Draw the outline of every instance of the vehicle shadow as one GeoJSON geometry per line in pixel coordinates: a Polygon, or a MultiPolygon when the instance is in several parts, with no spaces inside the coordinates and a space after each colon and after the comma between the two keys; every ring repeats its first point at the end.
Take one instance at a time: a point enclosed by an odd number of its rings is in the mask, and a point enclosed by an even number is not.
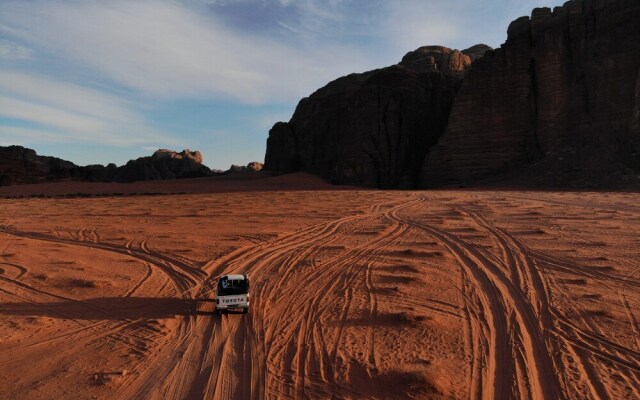
{"type": "Polygon", "coordinates": [[[30,317],[34,316],[61,319],[92,320],[160,319],[183,315],[213,315],[214,309],[208,300],[187,299],[175,298],[132,297],[98,297],[80,300],[47,302],[39,303],[13,302],[0,303],[0,315],[8,315],[30,317]]]}
{"type": "Polygon", "coordinates": [[[225,310],[221,310],[221,314],[223,315],[228,314],[244,314],[242,310],[232,309],[229,309],[225,310]]]}

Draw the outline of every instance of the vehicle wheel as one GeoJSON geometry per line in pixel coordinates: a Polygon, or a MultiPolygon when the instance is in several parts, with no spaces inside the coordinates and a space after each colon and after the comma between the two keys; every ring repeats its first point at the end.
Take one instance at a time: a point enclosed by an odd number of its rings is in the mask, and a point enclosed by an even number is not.
{"type": "Polygon", "coordinates": [[[221,314],[221,310],[217,309],[216,308],[215,313],[216,315],[220,316],[221,314]]]}

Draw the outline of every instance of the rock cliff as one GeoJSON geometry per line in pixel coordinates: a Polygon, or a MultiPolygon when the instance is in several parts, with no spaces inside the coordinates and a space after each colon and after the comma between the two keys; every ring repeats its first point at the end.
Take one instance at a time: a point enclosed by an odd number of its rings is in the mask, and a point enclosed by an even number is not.
{"type": "Polygon", "coordinates": [[[640,2],[632,0],[575,0],[553,10],[546,8],[535,9],[531,16],[517,19],[508,27],[508,40],[498,49],[488,52],[472,65],[454,102],[446,132],[427,156],[421,174],[421,186],[426,187],[459,182],[468,182],[524,168],[535,184],[564,185],[582,182],[579,186],[617,185],[612,180],[632,178],[640,166],[640,105],[640,2]]]}
{"type": "Polygon", "coordinates": [[[303,171],[318,174],[338,184],[351,184],[385,188],[415,186],[426,152],[444,132],[453,100],[466,70],[474,59],[485,50],[486,45],[471,48],[469,54],[439,46],[425,46],[407,54],[398,65],[359,74],[353,74],[337,79],[300,101],[290,121],[276,123],[269,133],[264,169],[280,173],[303,171]]]}
{"type": "Polygon", "coordinates": [[[430,187],[506,177],[511,185],[522,178],[521,185],[556,186],[611,187],[640,184],[640,9],[638,0],[573,0],[553,9],[539,8],[509,24],[507,41],[496,51],[479,45],[460,52],[437,46],[422,47],[407,54],[398,65],[338,79],[301,101],[290,121],[275,124],[268,136],[265,169],[280,173],[301,170],[329,178],[336,183],[382,187],[430,187]]]}

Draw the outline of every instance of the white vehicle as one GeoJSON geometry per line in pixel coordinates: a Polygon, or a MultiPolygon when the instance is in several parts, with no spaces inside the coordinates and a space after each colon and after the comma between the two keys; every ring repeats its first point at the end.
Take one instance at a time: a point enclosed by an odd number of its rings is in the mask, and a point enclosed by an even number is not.
{"type": "Polygon", "coordinates": [[[245,274],[242,275],[238,274],[233,275],[229,274],[220,277],[216,286],[216,297],[215,301],[216,307],[216,313],[220,314],[222,311],[232,309],[241,309],[243,313],[248,313],[250,304],[249,301],[249,277],[245,274]]]}

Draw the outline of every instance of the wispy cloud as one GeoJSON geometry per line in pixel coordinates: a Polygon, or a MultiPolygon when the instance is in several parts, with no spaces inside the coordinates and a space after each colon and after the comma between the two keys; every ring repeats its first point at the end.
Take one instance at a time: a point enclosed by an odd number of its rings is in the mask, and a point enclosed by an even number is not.
{"type": "Polygon", "coordinates": [[[510,22],[523,15],[530,15],[533,8],[561,6],[564,0],[494,0],[490,1],[462,0],[453,1],[449,0],[395,0],[379,2],[380,11],[379,17],[374,23],[379,36],[373,40],[379,43],[386,43],[388,51],[395,51],[399,56],[422,45],[441,45],[452,48],[462,49],[481,43],[498,48],[506,39],[507,28],[510,22]]]}
{"type": "Polygon", "coordinates": [[[16,60],[21,61],[25,60],[29,60],[33,58],[33,52],[28,48],[8,40],[0,40],[0,60],[9,60],[11,61],[16,60]]]}
{"type": "Polygon", "coordinates": [[[15,136],[22,133],[25,139],[33,141],[42,140],[49,142],[79,141],[121,146],[158,142],[175,144],[176,140],[155,130],[141,115],[134,111],[134,105],[129,101],[101,91],[69,83],[63,82],[47,77],[7,70],[0,70],[0,116],[24,124],[32,124],[28,129],[8,122],[2,131],[7,135],[15,136]]]}
{"type": "Polygon", "coordinates": [[[412,50],[423,45],[441,45],[449,47],[453,47],[464,30],[470,27],[461,21],[466,15],[451,11],[456,8],[455,2],[438,0],[426,2],[422,1],[410,1],[389,2],[385,6],[386,10],[385,17],[381,24],[381,30],[391,42],[391,46],[404,51],[412,50]]]}
{"type": "MultiPolygon", "coordinates": [[[[1,4],[0,32],[20,41],[25,45],[5,43],[3,53],[13,57],[29,57],[28,46],[51,50],[58,65],[73,70],[83,68],[113,84],[153,98],[212,98],[250,104],[295,101],[325,83],[347,73],[365,70],[398,60],[405,52],[426,44],[458,45],[468,31],[488,25],[481,20],[492,10],[490,6],[467,0],[455,3],[443,0],[424,1],[412,0],[362,2],[343,0],[298,0],[136,1],[113,0],[108,2],[70,0],[60,1],[6,1],[1,4]],[[239,5],[259,16],[264,9],[265,18],[273,18],[272,25],[286,34],[286,38],[263,34],[229,24],[221,10],[239,5]],[[376,42],[376,46],[367,47],[367,41],[376,42]]],[[[512,0],[501,0],[511,5],[512,0]]],[[[504,32],[507,26],[498,28],[504,32]]]]}
{"type": "Polygon", "coordinates": [[[4,126],[4,125],[0,127],[0,145],[4,146],[28,143],[63,143],[70,138],[64,138],[59,134],[48,131],[37,129],[12,126],[4,126]]]}
{"type": "Polygon", "coordinates": [[[198,149],[212,148],[209,159],[247,152],[247,141],[267,132],[272,123],[291,117],[270,106],[279,105],[281,110],[290,110],[299,99],[339,76],[385,66],[399,61],[405,53],[422,45],[437,44],[460,48],[482,42],[496,47],[504,39],[508,22],[539,5],[554,6],[555,0],[496,0],[491,2],[438,0],[138,0],[56,0],[0,0],[0,143],[87,143],[96,145],[131,146],[144,150],[164,146],[182,147],[185,142],[198,149]],[[253,112],[246,121],[229,122],[232,118],[204,117],[195,110],[192,119],[187,106],[194,100],[241,110],[245,107],[253,112]],[[224,138],[201,134],[223,129],[235,140],[224,145],[224,138]],[[163,133],[168,126],[183,133],[174,136],[163,133]]]}
{"type": "Polygon", "coordinates": [[[48,49],[54,49],[69,62],[95,71],[117,84],[149,96],[165,98],[207,96],[247,103],[261,103],[269,101],[289,101],[312,89],[318,81],[322,82],[364,66],[357,49],[332,44],[306,52],[280,43],[273,39],[232,30],[219,20],[216,15],[203,15],[194,8],[174,1],[46,2],[21,2],[6,3],[3,7],[4,20],[0,29],[24,41],[48,49]],[[326,63],[327,57],[331,57],[332,63],[326,63]]]}

